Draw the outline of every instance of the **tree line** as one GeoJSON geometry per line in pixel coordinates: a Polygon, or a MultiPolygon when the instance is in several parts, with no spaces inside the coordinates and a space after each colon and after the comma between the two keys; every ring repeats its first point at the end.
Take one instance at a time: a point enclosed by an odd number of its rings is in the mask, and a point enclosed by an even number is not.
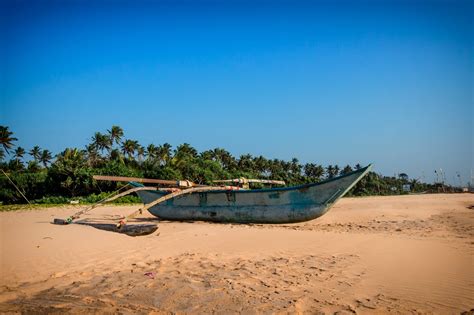
{"type": "MultiPolygon", "coordinates": [[[[257,178],[283,180],[289,185],[296,185],[329,179],[361,168],[360,164],[341,166],[337,165],[322,166],[316,163],[300,163],[296,157],[289,161],[245,154],[236,158],[222,147],[200,152],[186,142],[174,148],[170,143],[142,145],[136,140],[126,138],[122,127],[114,126],[104,132],[95,132],[90,141],[84,148],[66,148],[55,156],[51,151],[35,146],[28,150],[14,144],[18,140],[6,126],[0,126],[0,167],[11,179],[16,186],[31,200],[39,200],[52,196],[68,198],[82,196],[95,195],[116,190],[120,183],[110,182],[98,182],[92,179],[92,175],[103,175],[126,176],[167,179],[173,180],[187,179],[200,184],[212,184],[212,180],[238,178],[257,178]]],[[[399,194],[403,192],[402,186],[410,183],[412,191],[418,192],[432,189],[431,185],[422,183],[415,179],[410,180],[406,174],[390,177],[371,172],[352,189],[350,196],[399,194]]],[[[6,204],[25,202],[21,195],[9,181],[7,177],[0,174],[0,201],[6,204]]]]}

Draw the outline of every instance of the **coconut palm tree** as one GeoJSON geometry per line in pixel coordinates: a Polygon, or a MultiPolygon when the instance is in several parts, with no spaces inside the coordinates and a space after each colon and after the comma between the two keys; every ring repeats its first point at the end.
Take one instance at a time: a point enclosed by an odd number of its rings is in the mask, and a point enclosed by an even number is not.
{"type": "Polygon", "coordinates": [[[146,151],[147,159],[152,160],[156,158],[157,157],[158,149],[154,144],[149,144],[147,147],[146,151]]]}
{"type": "Polygon", "coordinates": [[[215,149],[211,151],[211,158],[221,164],[222,167],[229,170],[234,168],[237,166],[237,162],[233,156],[227,150],[220,148],[215,148],[215,149]]]}
{"type": "Polygon", "coordinates": [[[14,137],[12,137],[13,134],[10,130],[9,132],[9,127],[4,126],[0,126],[0,143],[5,151],[8,153],[9,153],[9,149],[10,149],[15,145],[11,142],[17,141],[18,139],[14,137]]]}
{"type": "Polygon", "coordinates": [[[197,156],[197,150],[189,144],[185,143],[180,145],[174,150],[174,155],[172,161],[173,165],[177,168],[181,170],[191,164],[191,163],[197,156]]]}
{"type": "Polygon", "coordinates": [[[110,153],[110,160],[112,160],[117,161],[121,163],[124,163],[124,157],[120,151],[119,149],[112,149],[110,153]]]}
{"type": "Polygon", "coordinates": [[[284,173],[285,173],[283,167],[282,163],[277,159],[267,161],[269,162],[269,166],[268,168],[269,174],[264,174],[268,177],[269,176],[274,179],[283,179],[284,173]]]}
{"type": "Polygon", "coordinates": [[[52,160],[52,155],[50,151],[46,149],[41,152],[41,156],[39,158],[39,162],[40,162],[45,166],[43,167],[47,167],[48,163],[52,160]]]}
{"type": "Polygon", "coordinates": [[[110,130],[107,130],[107,131],[109,135],[110,142],[113,146],[114,143],[118,145],[120,145],[121,138],[123,137],[124,133],[122,128],[118,126],[114,125],[113,125],[110,130]]]}
{"type": "Polygon", "coordinates": [[[203,160],[214,160],[214,154],[212,150],[207,150],[200,153],[200,159],[203,160]]]}
{"type": "Polygon", "coordinates": [[[41,148],[39,146],[35,146],[29,151],[29,155],[31,155],[36,162],[38,161],[41,155],[41,148]]]}
{"type": "Polygon", "coordinates": [[[126,139],[122,144],[121,148],[124,155],[128,155],[128,158],[131,159],[134,157],[135,153],[135,152],[138,148],[139,144],[138,141],[134,140],[126,139]]]}
{"type": "Polygon", "coordinates": [[[246,155],[241,155],[238,162],[238,168],[243,171],[246,172],[252,172],[254,168],[254,162],[252,156],[249,154],[244,154],[246,155]]]}
{"type": "Polygon", "coordinates": [[[326,168],[327,179],[328,178],[333,178],[335,175],[335,170],[333,165],[328,165],[326,168]]]}
{"type": "Polygon", "coordinates": [[[141,162],[143,161],[143,158],[145,154],[145,148],[142,146],[138,144],[137,149],[136,148],[137,152],[138,161],[141,162]]]}
{"type": "Polygon", "coordinates": [[[255,157],[253,163],[255,168],[254,171],[258,172],[258,176],[263,176],[268,175],[269,162],[267,159],[260,155],[259,157],[255,157]]]}
{"type": "Polygon", "coordinates": [[[36,172],[40,170],[40,166],[37,160],[32,160],[28,162],[27,170],[30,172],[36,172]]]}
{"type": "Polygon", "coordinates": [[[96,132],[92,138],[91,137],[92,142],[91,144],[98,150],[99,150],[102,154],[104,149],[105,150],[110,151],[112,144],[110,138],[106,135],[99,132],[96,132]]]}
{"type": "Polygon", "coordinates": [[[164,144],[159,146],[157,149],[157,155],[160,161],[160,163],[165,164],[167,164],[171,159],[171,152],[172,146],[168,143],[164,143],[164,144]]]}
{"type": "Polygon", "coordinates": [[[175,156],[178,155],[192,157],[197,157],[198,154],[196,149],[189,144],[188,143],[184,143],[180,145],[179,145],[175,151],[175,156]]]}
{"type": "Polygon", "coordinates": [[[304,167],[304,174],[312,180],[314,180],[319,181],[323,175],[324,173],[324,168],[320,165],[319,165],[312,163],[306,163],[304,167]]]}
{"type": "Polygon", "coordinates": [[[92,143],[88,145],[87,144],[86,149],[88,164],[94,167],[101,158],[99,154],[96,146],[92,143]]]}
{"type": "Polygon", "coordinates": [[[17,165],[20,161],[20,159],[24,157],[25,152],[24,148],[20,147],[18,147],[14,150],[14,154],[13,156],[17,163],[17,165]]]}
{"type": "Polygon", "coordinates": [[[342,175],[347,174],[353,171],[352,167],[350,165],[346,165],[342,170],[340,173],[342,175]]]}
{"type": "Polygon", "coordinates": [[[300,175],[301,173],[301,166],[297,158],[293,158],[290,164],[289,163],[289,168],[292,174],[295,175],[300,175]]]}
{"type": "Polygon", "coordinates": [[[338,176],[340,172],[340,167],[336,164],[334,167],[334,176],[338,176]]]}

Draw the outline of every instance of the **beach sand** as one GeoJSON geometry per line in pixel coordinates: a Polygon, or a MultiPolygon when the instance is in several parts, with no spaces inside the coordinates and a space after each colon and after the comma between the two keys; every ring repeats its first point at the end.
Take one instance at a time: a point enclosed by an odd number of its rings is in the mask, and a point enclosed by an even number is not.
{"type": "MultiPolygon", "coordinates": [[[[148,313],[318,313],[339,314],[362,313],[449,313],[456,314],[474,309],[474,194],[439,194],[384,197],[343,198],[324,217],[304,223],[277,225],[250,225],[158,221],[147,215],[144,221],[159,223],[158,231],[148,236],[132,237],[81,225],[58,226],[50,224],[54,217],[66,218],[81,207],[63,207],[5,212],[0,213],[1,234],[0,253],[0,312],[5,313],[148,313]]],[[[139,206],[110,206],[94,210],[86,218],[112,219],[135,211],[139,206]]]]}

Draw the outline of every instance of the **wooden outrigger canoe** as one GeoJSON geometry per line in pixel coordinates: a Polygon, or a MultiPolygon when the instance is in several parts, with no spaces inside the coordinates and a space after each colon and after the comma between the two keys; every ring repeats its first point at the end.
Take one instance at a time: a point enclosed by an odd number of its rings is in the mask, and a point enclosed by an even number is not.
{"type": "MultiPolygon", "coordinates": [[[[162,219],[169,220],[198,220],[220,222],[253,223],[289,223],[307,221],[321,216],[328,211],[337,200],[342,197],[360,180],[370,171],[372,165],[368,166],[344,175],[330,179],[321,182],[292,187],[251,190],[238,190],[222,189],[192,192],[171,198],[148,209],[150,213],[162,219]]],[[[167,191],[151,190],[138,190],[136,192],[145,205],[150,204],[166,195],[167,191]]],[[[143,186],[141,183],[130,183],[137,187],[143,186]]]]}

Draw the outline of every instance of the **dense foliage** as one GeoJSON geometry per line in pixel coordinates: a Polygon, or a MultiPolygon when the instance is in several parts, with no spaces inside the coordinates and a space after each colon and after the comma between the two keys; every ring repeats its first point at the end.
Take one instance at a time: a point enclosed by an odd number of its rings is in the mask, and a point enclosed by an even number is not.
{"type": "MultiPolygon", "coordinates": [[[[105,133],[96,132],[91,138],[91,142],[84,149],[67,148],[53,158],[52,153],[37,146],[26,152],[24,148],[16,147],[13,151],[15,139],[8,127],[0,126],[0,168],[7,173],[13,182],[29,199],[39,203],[66,203],[72,198],[86,202],[94,202],[101,199],[106,193],[117,189],[120,183],[110,182],[97,182],[92,179],[92,175],[100,174],[105,175],[128,176],[167,179],[187,179],[200,184],[212,184],[212,180],[244,177],[283,180],[289,185],[295,185],[312,182],[317,182],[353,171],[361,167],[358,163],[353,167],[349,165],[341,168],[337,165],[330,165],[326,167],[313,163],[301,164],[295,157],[290,161],[275,159],[268,159],[262,156],[242,155],[237,158],[224,149],[220,148],[199,152],[186,142],[173,149],[171,145],[166,143],[160,145],[150,144],[145,148],[138,141],[124,138],[123,129],[115,125],[105,133]],[[12,158],[8,161],[3,161],[8,153],[12,158]],[[32,156],[28,163],[24,163],[27,155],[32,156]]],[[[403,185],[410,184],[413,191],[418,192],[430,189],[430,185],[414,180],[410,180],[406,174],[401,174],[397,177],[387,177],[371,172],[351,191],[349,195],[382,195],[403,193],[403,185]]],[[[6,176],[2,174],[0,178],[0,200],[5,204],[26,202],[6,176]]],[[[132,196],[121,201],[137,201],[132,196]]]]}

